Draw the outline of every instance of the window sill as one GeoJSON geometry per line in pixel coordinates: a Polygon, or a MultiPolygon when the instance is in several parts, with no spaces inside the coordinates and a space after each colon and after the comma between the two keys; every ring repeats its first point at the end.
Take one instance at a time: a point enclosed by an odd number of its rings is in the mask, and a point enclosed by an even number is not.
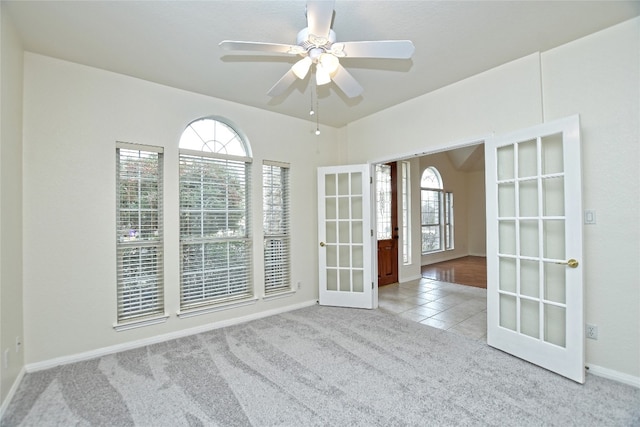
{"type": "Polygon", "coordinates": [[[113,328],[118,332],[124,331],[137,328],[158,324],[166,322],[170,315],[164,315],[162,316],[131,321],[132,322],[117,324],[113,325],[113,328]]]}
{"type": "Polygon", "coordinates": [[[296,291],[292,289],[288,289],[288,290],[277,292],[278,293],[274,292],[275,293],[265,295],[262,299],[265,301],[273,300],[293,296],[296,292],[296,291]]]}
{"type": "Polygon", "coordinates": [[[179,311],[177,313],[178,318],[187,318],[211,313],[235,308],[254,304],[257,302],[257,298],[252,298],[247,300],[234,301],[220,304],[212,305],[179,311]]]}

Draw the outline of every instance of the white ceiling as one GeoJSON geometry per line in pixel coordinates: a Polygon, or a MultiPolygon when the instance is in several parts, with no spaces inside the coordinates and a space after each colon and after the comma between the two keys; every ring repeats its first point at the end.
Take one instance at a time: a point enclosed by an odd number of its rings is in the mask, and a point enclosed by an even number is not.
{"type": "MultiPolygon", "coordinates": [[[[295,57],[245,53],[233,54],[219,48],[218,43],[224,39],[295,44],[297,32],[306,26],[304,1],[13,1],[1,0],[23,41],[26,50],[136,77],[150,81],[309,120],[312,84],[300,80],[281,97],[272,99],[265,94],[295,61],[295,57]]],[[[360,98],[348,99],[332,84],[319,88],[319,116],[321,123],[338,127],[383,109],[532,53],[547,50],[583,36],[640,15],[640,1],[360,1],[336,0],[333,28],[339,41],[411,39],[417,49],[411,60],[340,59],[342,63],[365,89],[360,98]]]]}

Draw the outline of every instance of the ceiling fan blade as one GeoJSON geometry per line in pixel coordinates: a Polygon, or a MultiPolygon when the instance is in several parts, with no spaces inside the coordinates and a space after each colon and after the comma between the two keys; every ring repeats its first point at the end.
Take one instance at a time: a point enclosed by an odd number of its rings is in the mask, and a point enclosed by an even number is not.
{"type": "Polygon", "coordinates": [[[363,91],[362,87],[355,79],[342,65],[338,65],[337,71],[335,73],[332,79],[337,86],[350,98],[354,98],[360,95],[363,91]]]}
{"type": "Polygon", "coordinates": [[[307,1],[307,26],[310,34],[321,37],[328,37],[332,22],[335,0],[329,1],[307,1]]]}
{"type": "Polygon", "coordinates": [[[235,51],[242,51],[265,52],[270,53],[293,54],[299,54],[301,50],[304,51],[300,46],[284,44],[258,42],[236,41],[225,40],[219,43],[220,47],[226,50],[235,51]]]}
{"type": "Polygon", "coordinates": [[[346,42],[341,43],[345,56],[352,58],[376,58],[399,59],[410,59],[415,50],[415,48],[412,42],[408,40],[383,40],[381,41],[368,41],[346,42]]]}
{"type": "Polygon", "coordinates": [[[292,69],[291,69],[286,73],[285,73],[281,79],[269,90],[267,94],[272,97],[276,97],[281,95],[295,82],[297,78],[292,69]]]}

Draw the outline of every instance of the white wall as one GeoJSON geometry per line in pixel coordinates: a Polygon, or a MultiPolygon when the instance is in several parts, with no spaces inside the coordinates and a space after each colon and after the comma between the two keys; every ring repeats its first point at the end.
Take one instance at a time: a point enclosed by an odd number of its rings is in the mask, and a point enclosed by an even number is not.
{"type": "Polygon", "coordinates": [[[482,138],[491,134],[529,126],[542,121],[542,106],[540,96],[539,54],[533,54],[491,70],[369,116],[347,125],[348,131],[348,144],[347,161],[351,163],[391,160],[402,157],[433,153],[466,142],[481,142],[482,138]]]}
{"type": "MultiPolygon", "coordinates": [[[[404,264],[401,253],[402,249],[403,241],[402,233],[400,233],[399,248],[398,278],[400,283],[421,278],[421,264],[420,260],[421,244],[419,234],[416,234],[416,229],[419,230],[420,226],[420,194],[414,189],[420,186],[420,159],[416,157],[403,160],[409,163],[409,185],[411,189],[409,202],[410,206],[409,219],[411,229],[410,232],[411,235],[410,248],[411,255],[409,264],[404,264]]],[[[401,194],[402,196],[401,177],[399,172],[398,179],[398,187],[397,191],[398,197],[398,226],[402,229],[403,224],[402,215],[401,194]]],[[[401,170],[399,166],[398,170],[401,170]]]]}
{"type": "Polygon", "coordinates": [[[23,337],[22,278],[22,109],[23,65],[22,47],[14,27],[4,9],[4,4],[0,2],[0,53],[0,223],[0,361],[0,402],[4,402],[11,388],[16,382],[24,365],[23,348],[16,353],[16,337],[23,337]],[[3,367],[5,354],[9,354],[8,367],[3,367]]]}
{"type": "MultiPolygon", "coordinates": [[[[347,125],[348,145],[346,161],[352,163],[381,162],[405,157],[414,158],[452,148],[481,142],[483,138],[494,133],[532,125],[542,120],[542,108],[540,96],[540,74],[539,54],[534,54],[390,108],[347,125]]],[[[419,276],[422,263],[419,242],[414,238],[412,265],[403,266],[401,272],[412,272],[419,276]]],[[[413,225],[420,223],[420,194],[412,194],[413,209],[413,225]]],[[[421,170],[411,169],[416,175],[415,182],[419,183],[421,170]]],[[[405,277],[414,278],[411,274],[400,275],[400,280],[405,277]]]]}
{"type": "Polygon", "coordinates": [[[461,140],[475,140],[492,133],[503,133],[537,124],[543,121],[579,113],[582,120],[584,148],[583,166],[585,207],[597,209],[598,225],[585,227],[586,320],[600,326],[599,341],[588,341],[586,357],[589,364],[638,379],[640,375],[640,255],[638,223],[640,202],[638,166],[639,122],[639,18],[539,55],[529,56],[380,112],[348,125],[349,144],[347,162],[354,163],[391,159],[454,147],[461,140]]]}
{"type": "Polygon", "coordinates": [[[545,121],[580,113],[581,122],[583,181],[583,202],[585,209],[596,209],[596,225],[584,225],[584,273],[586,289],[586,322],[599,326],[599,337],[597,341],[587,340],[587,359],[589,363],[640,377],[640,98],[640,97],[640,17],[542,54],[545,121]]]}
{"type": "Polygon", "coordinates": [[[486,256],[486,196],[484,174],[484,170],[477,172],[470,172],[466,174],[467,188],[467,222],[468,228],[467,232],[468,254],[474,256],[486,256]]]}
{"type": "Polygon", "coordinates": [[[217,321],[244,316],[292,305],[312,302],[317,299],[317,234],[316,167],[337,163],[337,130],[324,126],[320,137],[314,136],[312,123],[43,56],[25,53],[24,128],[24,278],[26,365],[206,325],[217,321]],[[265,159],[291,163],[292,278],[294,283],[301,282],[301,289],[292,297],[268,301],[259,300],[255,305],[179,320],[175,314],[179,304],[178,197],[178,139],[185,126],[195,118],[216,114],[229,119],[248,137],[253,154],[253,208],[255,285],[259,297],[263,288],[261,214],[261,163],[265,159]],[[161,146],[165,148],[165,291],[167,313],[171,316],[166,323],[117,333],[112,328],[116,318],[115,197],[115,141],[122,141],[161,146]]]}

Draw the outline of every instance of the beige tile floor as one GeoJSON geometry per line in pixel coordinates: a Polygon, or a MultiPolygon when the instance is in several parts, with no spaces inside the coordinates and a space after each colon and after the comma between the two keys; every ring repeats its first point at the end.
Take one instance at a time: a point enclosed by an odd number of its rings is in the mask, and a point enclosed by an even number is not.
{"type": "Polygon", "coordinates": [[[397,283],[379,287],[379,309],[427,325],[463,335],[473,339],[486,340],[486,289],[449,283],[430,279],[424,278],[400,284],[397,283]]]}

